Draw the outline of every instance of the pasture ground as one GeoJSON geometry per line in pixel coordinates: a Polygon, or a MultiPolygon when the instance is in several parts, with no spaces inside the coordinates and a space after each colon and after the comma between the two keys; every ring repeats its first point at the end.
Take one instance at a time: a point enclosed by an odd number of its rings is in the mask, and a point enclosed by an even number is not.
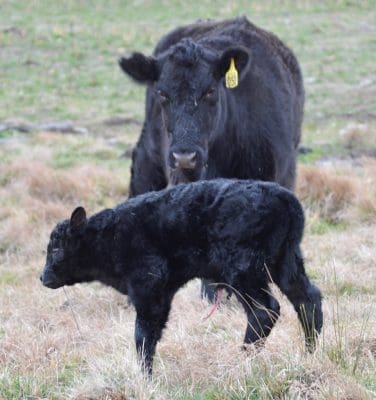
{"type": "Polygon", "coordinates": [[[47,0],[23,1],[2,0],[0,4],[0,399],[108,399],[119,400],[142,399],[238,400],[259,399],[368,399],[376,397],[376,321],[375,317],[376,283],[376,129],[375,120],[376,10],[374,1],[209,1],[189,2],[177,1],[77,1],[51,2],[47,0]],[[193,281],[177,294],[165,334],[157,349],[153,381],[147,381],[139,373],[133,341],[134,312],[121,295],[96,283],[65,288],[54,291],[42,287],[38,278],[42,268],[49,234],[56,222],[67,217],[77,205],[84,205],[90,213],[112,206],[126,197],[130,162],[129,153],[139,133],[143,115],[144,90],[124,78],[116,64],[117,55],[136,49],[148,52],[166,30],[198,18],[225,18],[245,13],[255,23],[274,32],[293,48],[301,62],[307,93],[305,121],[302,144],[312,151],[300,156],[297,192],[306,209],[307,223],[303,246],[308,274],[323,292],[324,328],[317,351],[312,355],[305,355],[301,330],[291,305],[275,290],[282,306],[282,315],[262,351],[241,351],[241,343],[245,328],[245,316],[236,302],[231,300],[208,320],[204,320],[211,306],[198,298],[199,284],[193,281]]]}

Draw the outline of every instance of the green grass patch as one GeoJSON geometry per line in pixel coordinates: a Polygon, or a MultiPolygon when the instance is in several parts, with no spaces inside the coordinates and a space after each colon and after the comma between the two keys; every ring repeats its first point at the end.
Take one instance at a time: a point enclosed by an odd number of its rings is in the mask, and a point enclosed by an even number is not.
{"type": "Polygon", "coordinates": [[[65,169],[73,166],[78,164],[87,162],[90,158],[90,147],[93,143],[88,139],[81,139],[68,142],[65,145],[53,150],[53,155],[51,165],[54,168],[61,169],[65,169]]]}
{"type": "Polygon", "coordinates": [[[56,152],[53,157],[51,164],[52,167],[58,169],[64,169],[72,167],[80,163],[87,161],[87,154],[77,149],[73,151],[70,149],[63,149],[56,152]]]}
{"type": "Polygon", "coordinates": [[[59,169],[68,169],[78,165],[81,165],[91,163],[97,165],[103,166],[111,170],[118,171],[124,168],[129,168],[130,160],[126,158],[120,158],[120,156],[124,150],[125,146],[121,143],[117,143],[114,145],[109,145],[105,143],[98,143],[95,137],[89,136],[82,137],[80,136],[70,135],[57,141],[53,140],[48,144],[51,148],[52,157],[49,164],[52,168],[59,169]]]}
{"type": "Polygon", "coordinates": [[[82,364],[81,360],[77,357],[73,357],[58,369],[54,374],[54,371],[42,377],[28,373],[19,374],[6,371],[0,374],[0,398],[5,400],[24,399],[44,399],[55,400],[67,398],[65,394],[72,384],[82,364]]]}
{"type": "Polygon", "coordinates": [[[348,370],[349,368],[349,361],[345,351],[344,347],[335,345],[329,348],[326,353],[329,359],[339,367],[343,370],[348,370]]]}
{"type": "Polygon", "coordinates": [[[254,367],[250,373],[248,378],[242,380],[234,385],[235,389],[230,386],[226,387],[217,386],[212,388],[197,390],[197,392],[189,395],[182,390],[178,392],[173,393],[172,398],[182,400],[220,400],[224,399],[235,400],[240,400],[283,399],[288,398],[290,386],[294,381],[298,381],[308,387],[315,381],[316,377],[311,373],[306,371],[304,367],[297,365],[285,365],[282,372],[279,368],[277,373],[273,366],[262,363],[254,367]]]}
{"type": "Polygon", "coordinates": [[[312,222],[308,224],[307,225],[307,229],[309,234],[318,235],[323,235],[329,232],[340,232],[345,230],[348,228],[348,224],[347,224],[343,222],[335,222],[322,218],[319,218],[312,220],[312,222]]]}
{"type": "Polygon", "coordinates": [[[5,400],[24,399],[48,399],[53,400],[58,398],[51,393],[51,388],[50,384],[39,379],[34,376],[28,375],[22,375],[17,374],[13,375],[7,375],[0,377],[0,398],[5,400]]]}
{"type": "Polygon", "coordinates": [[[225,399],[232,400],[258,400],[262,398],[257,388],[251,388],[251,387],[244,390],[242,394],[235,393],[232,391],[227,390],[223,388],[218,388],[206,390],[201,390],[200,392],[192,394],[182,393],[173,393],[172,399],[181,400],[221,400],[225,399]]]}
{"type": "Polygon", "coordinates": [[[328,151],[321,147],[316,146],[311,148],[311,151],[310,151],[305,154],[299,154],[298,157],[298,162],[302,163],[303,164],[313,164],[319,160],[324,158],[328,156],[328,151]]]}
{"type": "Polygon", "coordinates": [[[346,280],[342,282],[338,282],[336,287],[327,288],[326,293],[329,295],[348,296],[371,295],[376,294],[376,287],[370,283],[370,286],[366,286],[358,284],[353,281],[346,280]]]}
{"type": "Polygon", "coordinates": [[[321,278],[321,274],[316,270],[318,269],[312,269],[308,267],[306,267],[308,277],[313,280],[317,281],[321,278]]]}
{"type": "Polygon", "coordinates": [[[2,48],[2,84],[0,90],[0,119],[22,117],[33,121],[70,118],[74,120],[106,117],[118,113],[142,119],[144,89],[127,79],[117,66],[118,54],[139,50],[150,54],[161,36],[176,26],[204,18],[224,19],[244,14],[257,24],[276,33],[295,51],[301,63],[306,85],[306,123],[315,123],[326,119],[345,120],[350,116],[358,118],[373,112],[375,105],[371,95],[371,85],[363,84],[359,90],[359,84],[371,77],[375,60],[373,33],[367,26],[372,26],[374,18],[374,6],[371,1],[353,2],[346,1],[326,2],[305,2],[268,0],[263,2],[249,2],[244,0],[230,3],[224,0],[216,2],[206,0],[192,5],[178,0],[173,0],[167,3],[159,3],[150,0],[138,3],[129,3],[118,0],[98,1],[94,4],[70,0],[60,3],[42,0],[21,6],[19,2],[5,2],[2,6],[0,17],[0,26],[6,28],[0,32],[0,44],[2,48]]]}
{"type": "Polygon", "coordinates": [[[88,139],[81,139],[81,140],[68,143],[64,146],[58,149],[54,149],[52,160],[50,165],[54,168],[59,169],[66,169],[81,164],[86,164],[89,162],[93,162],[100,165],[110,162],[114,162],[116,163],[120,153],[115,148],[105,148],[95,149],[93,141],[88,139]]]}
{"type": "MultiPolygon", "coordinates": [[[[14,273],[10,272],[2,272],[4,271],[0,272],[0,285],[14,285],[16,284],[18,280],[18,276],[14,273]]],[[[0,251],[1,253],[1,249],[0,251]]]]}
{"type": "Polygon", "coordinates": [[[73,356],[61,369],[59,372],[57,379],[59,387],[64,388],[66,388],[70,386],[74,380],[76,375],[82,367],[82,360],[77,356],[73,356]]]}
{"type": "Polygon", "coordinates": [[[8,139],[13,137],[17,134],[16,131],[15,131],[11,129],[6,129],[8,130],[4,130],[0,131],[0,139],[8,139]]]}
{"type": "MultiPolygon", "coordinates": [[[[2,165],[8,164],[12,162],[19,157],[21,153],[21,149],[18,147],[10,147],[6,145],[2,146],[0,144],[0,170],[2,165]]],[[[4,177],[4,173],[0,172],[0,185],[4,177]]]]}
{"type": "Polygon", "coordinates": [[[376,378],[374,374],[370,375],[372,376],[369,376],[362,380],[363,385],[370,391],[374,394],[376,393],[376,378]]]}
{"type": "Polygon", "coordinates": [[[0,186],[7,186],[10,182],[12,178],[9,174],[1,174],[0,177],[0,186]]]}
{"type": "Polygon", "coordinates": [[[347,154],[347,150],[342,138],[339,133],[349,122],[339,119],[325,120],[325,122],[319,121],[310,121],[306,119],[303,129],[302,136],[302,144],[308,147],[312,150],[305,154],[298,154],[298,161],[304,164],[312,164],[323,159],[334,158],[338,158],[347,154]]]}

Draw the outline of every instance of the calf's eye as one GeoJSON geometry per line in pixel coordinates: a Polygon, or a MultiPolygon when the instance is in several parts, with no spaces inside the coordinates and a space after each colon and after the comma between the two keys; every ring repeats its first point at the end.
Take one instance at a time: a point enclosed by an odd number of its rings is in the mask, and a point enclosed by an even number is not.
{"type": "Polygon", "coordinates": [[[53,258],[55,262],[61,262],[64,258],[64,253],[62,249],[58,248],[53,248],[52,251],[53,258]]]}

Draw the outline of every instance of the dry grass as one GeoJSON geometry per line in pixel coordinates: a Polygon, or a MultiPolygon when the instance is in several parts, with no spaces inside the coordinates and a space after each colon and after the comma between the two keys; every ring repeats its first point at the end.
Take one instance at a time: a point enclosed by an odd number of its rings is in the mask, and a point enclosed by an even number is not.
{"type": "MultiPolygon", "coordinates": [[[[47,134],[27,144],[18,143],[17,156],[1,164],[0,201],[0,398],[65,399],[87,400],[174,399],[283,399],[371,399],[376,389],[374,368],[375,358],[375,300],[376,282],[374,234],[375,195],[374,190],[376,162],[365,158],[358,167],[300,167],[298,190],[308,211],[308,227],[325,218],[347,222],[346,227],[340,231],[331,227],[319,236],[307,230],[304,242],[307,270],[324,293],[325,328],[315,355],[304,353],[303,336],[292,306],[276,291],[282,305],[282,315],[263,349],[258,352],[251,348],[247,353],[240,349],[246,322],[242,311],[234,299],[225,305],[209,320],[204,320],[211,307],[199,299],[199,283],[193,282],[179,292],[174,300],[170,320],[156,353],[154,380],[148,381],[142,376],[137,363],[133,339],[134,311],[119,294],[98,284],[79,285],[54,291],[42,287],[38,279],[44,260],[43,252],[50,232],[56,221],[67,217],[76,205],[83,204],[92,212],[120,201],[124,196],[127,177],[103,166],[93,164],[79,165],[66,169],[56,169],[50,166],[52,150],[62,143],[47,134]],[[25,158],[27,150],[31,155],[25,158]]],[[[70,136],[69,141],[80,140],[70,136]]]]}
{"type": "Polygon", "coordinates": [[[93,211],[98,208],[98,203],[102,205],[113,205],[112,199],[125,196],[126,191],[118,175],[92,165],[80,166],[67,171],[61,170],[55,170],[40,161],[25,161],[21,159],[6,165],[2,166],[2,185],[0,189],[0,194],[2,198],[2,207],[0,213],[0,219],[2,223],[0,227],[0,242],[7,252],[17,251],[17,254],[33,255],[34,249],[41,246],[40,237],[47,224],[49,228],[59,220],[67,218],[76,205],[83,204],[93,211]]]}
{"type": "Polygon", "coordinates": [[[376,131],[375,127],[365,124],[353,123],[349,123],[346,127],[342,129],[339,133],[342,138],[344,142],[345,148],[349,150],[352,156],[367,155],[371,157],[376,157],[376,131]]]}
{"type": "Polygon", "coordinates": [[[369,158],[363,158],[358,165],[348,165],[337,167],[335,165],[321,166],[300,166],[299,171],[297,185],[297,192],[298,196],[305,204],[307,209],[312,213],[331,222],[351,221],[359,217],[363,220],[375,221],[376,215],[376,164],[375,159],[369,158]]]}

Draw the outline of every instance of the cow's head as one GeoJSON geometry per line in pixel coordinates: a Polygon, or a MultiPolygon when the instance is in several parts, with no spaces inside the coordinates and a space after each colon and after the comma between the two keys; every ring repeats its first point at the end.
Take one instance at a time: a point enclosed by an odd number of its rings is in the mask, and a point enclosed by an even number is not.
{"type": "Polygon", "coordinates": [[[240,47],[231,47],[221,52],[208,51],[190,39],[184,39],[156,58],[146,56],[140,53],[134,53],[130,58],[120,58],[119,63],[124,72],[140,83],[147,84],[153,92],[156,100],[154,105],[159,116],[162,135],[162,146],[170,184],[193,181],[200,179],[208,160],[208,146],[214,135],[222,130],[227,111],[225,101],[226,91],[239,90],[235,88],[227,88],[225,84],[225,76],[229,69],[232,61],[239,75],[239,87],[249,65],[249,54],[246,48],[240,47]]]}

